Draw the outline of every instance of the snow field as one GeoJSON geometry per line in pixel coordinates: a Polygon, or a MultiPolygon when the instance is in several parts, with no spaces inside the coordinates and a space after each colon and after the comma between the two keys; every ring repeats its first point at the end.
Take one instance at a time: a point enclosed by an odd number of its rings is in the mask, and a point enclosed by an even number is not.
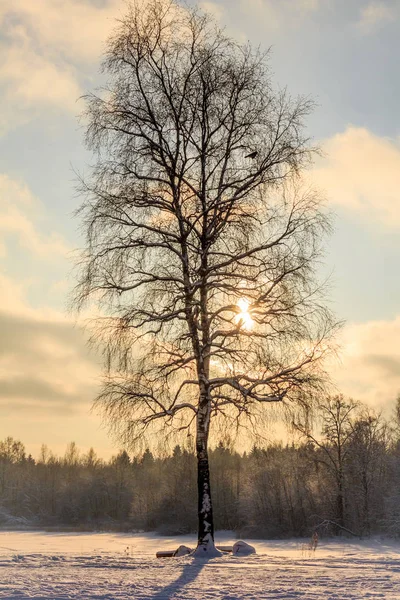
{"type": "MultiPolygon", "coordinates": [[[[354,542],[349,540],[335,541],[321,541],[315,553],[308,549],[308,540],[262,541],[249,541],[257,549],[257,554],[246,557],[227,555],[207,561],[197,560],[190,556],[168,559],[155,559],[156,550],[176,549],[181,543],[192,547],[196,544],[194,536],[181,536],[174,538],[162,538],[149,534],[75,534],[32,532],[0,532],[0,598],[17,599],[30,598],[60,600],[73,599],[204,600],[291,600],[295,599],[312,600],[360,600],[375,598],[400,600],[400,542],[377,540],[354,542]]],[[[233,545],[234,537],[228,532],[221,532],[215,537],[218,544],[233,545]]]]}

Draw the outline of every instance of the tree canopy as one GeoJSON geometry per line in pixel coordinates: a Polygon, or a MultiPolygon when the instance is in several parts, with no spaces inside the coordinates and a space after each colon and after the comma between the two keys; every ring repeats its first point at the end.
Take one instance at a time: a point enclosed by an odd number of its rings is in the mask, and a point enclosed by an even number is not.
{"type": "Polygon", "coordinates": [[[82,185],[86,198],[80,213],[87,238],[76,299],[79,305],[94,297],[105,311],[94,337],[106,350],[108,369],[97,403],[127,444],[142,438],[145,432],[195,430],[199,465],[203,465],[202,493],[203,521],[212,524],[212,515],[204,516],[210,505],[207,448],[211,417],[256,425],[269,403],[309,403],[315,390],[320,390],[324,379],[322,361],[335,326],[326,306],[316,272],[322,237],[329,227],[318,193],[302,184],[300,174],[309,163],[314,151],[303,131],[303,122],[313,105],[307,98],[292,99],[285,90],[279,92],[272,87],[267,54],[231,40],[208,15],[195,8],[184,8],[174,1],[151,0],[144,5],[134,1],[109,40],[103,66],[110,83],[97,94],[87,95],[87,145],[98,157],[89,178],[82,185]]]}

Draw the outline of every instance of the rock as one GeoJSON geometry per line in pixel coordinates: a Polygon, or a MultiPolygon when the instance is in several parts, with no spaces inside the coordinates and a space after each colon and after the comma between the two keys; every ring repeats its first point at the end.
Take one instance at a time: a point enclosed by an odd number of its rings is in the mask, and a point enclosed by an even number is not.
{"type": "Polygon", "coordinates": [[[233,546],[232,554],[235,555],[245,556],[256,553],[256,551],[254,547],[250,545],[243,541],[237,541],[233,546]]]}
{"type": "Polygon", "coordinates": [[[174,552],[173,556],[178,557],[187,555],[191,553],[192,551],[190,548],[184,545],[180,545],[176,551],[174,552]]]}

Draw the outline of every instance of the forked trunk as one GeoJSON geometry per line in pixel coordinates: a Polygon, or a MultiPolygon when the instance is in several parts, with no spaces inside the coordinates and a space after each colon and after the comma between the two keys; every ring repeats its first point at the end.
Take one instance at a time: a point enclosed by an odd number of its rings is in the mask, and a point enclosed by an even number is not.
{"type": "Polygon", "coordinates": [[[197,418],[196,443],[196,447],[198,471],[198,545],[194,553],[194,556],[208,558],[222,554],[216,549],[214,542],[214,529],[213,514],[211,494],[209,465],[208,450],[209,416],[210,408],[208,403],[200,406],[199,412],[197,418]]]}

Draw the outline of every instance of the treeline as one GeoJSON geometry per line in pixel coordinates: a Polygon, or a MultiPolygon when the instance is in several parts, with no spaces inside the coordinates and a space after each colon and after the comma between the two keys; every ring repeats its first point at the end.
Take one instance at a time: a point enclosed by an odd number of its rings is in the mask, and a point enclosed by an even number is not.
{"type": "MultiPolygon", "coordinates": [[[[216,528],[235,530],[240,536],[260,537],[307,536],[316,529],[326,534],[367,535],[378,532],[400,536],[400,402],[394,419],[389,423],[361,405],[339,396],[326,401],[318,411],[319,435],[312,434],[305,422],[295,422],[296,442],[287,445],[273,444],[241,454],[221,444],[211,451],[212,490],[216,528]]],[[[130,457],[124,450],[107,462],[100,459],[92,449],[86,454],[81,454],[72,442],[63,457],[56,457],[44,446],[38,459],[27,456],[23,444],[9,437],[0,443],[0,527],[36,527],[123,530],[156,530],[166,535],[196,531],[196,460],[190,448],[176,446],[171,456],[156,457],[148,449],[140,456],[130,457]]]]}

